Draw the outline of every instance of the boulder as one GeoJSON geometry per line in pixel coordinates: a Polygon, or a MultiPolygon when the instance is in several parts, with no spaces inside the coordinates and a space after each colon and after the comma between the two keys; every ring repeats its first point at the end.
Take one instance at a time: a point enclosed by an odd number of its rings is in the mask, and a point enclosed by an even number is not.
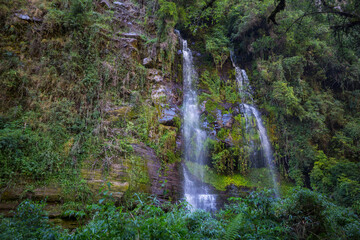
{"type": "Polygon", "coordinates": [[[170,108],[168,109],[163,109],[161,113],[161,116],[159,120],[159,123],[167,126],[175,126],[175,119],[178,115],[177,116],[175,108],[170,108]]]}
{"type": "Polygon", "coordinates": [[[223,127],[226,128],[231,128],[234,122],[234,118],[233,118],[232,114],[223,114],[221,110],[217,109],[216,118],[217,118],[216,123],[220,129],[221,128],[223,127]]]}
{"type": "Polygon", "coordinates": [[[223,127],[227,128],[231,128],[234,122],[234,119],[232,115],[230,114],[223,114],[222,117],[222,123],[223,127]]]}

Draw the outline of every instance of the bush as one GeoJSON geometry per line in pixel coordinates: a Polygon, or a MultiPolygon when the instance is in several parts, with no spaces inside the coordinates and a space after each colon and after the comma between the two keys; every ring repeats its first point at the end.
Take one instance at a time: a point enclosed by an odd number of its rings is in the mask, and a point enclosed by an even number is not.
{"type": "Polygon", "coordinates": [[[159,0],[159,9],[157,12],[157,18],[158,16],[157,23],[157,29],[158,35],[160,40],[162,40],[168,32],[169,29],[173,29],[178,19],[178,15],[176,5],[174,2],[170,2],[165,0],[159,0]]]}
{"type": "Polygon", "coordinates": [[[59,239],[62,234],[61,233],[58,228],[54,228],[49,224],[47,215],[44,209],[45,205],[42,203],[38,203],[30,201],[25,201],[19,205],[13,218],[9,219],[3,219],[0,222],[0,239],[50,239],[59,239]]]}
{"type": "Polygon", "coordinates": [[[18,174],[27,177],[34,179],[43,179],[52,175],[60,172],[65,160],[57,151],[53,140],[44,134],[40,134],[27,127],[25,123],[19,122],[12,122],[4,125],[4,128],[0,129],[0,163],[2,167],[0,169],[0,179],[8,179],[18,174]]]}

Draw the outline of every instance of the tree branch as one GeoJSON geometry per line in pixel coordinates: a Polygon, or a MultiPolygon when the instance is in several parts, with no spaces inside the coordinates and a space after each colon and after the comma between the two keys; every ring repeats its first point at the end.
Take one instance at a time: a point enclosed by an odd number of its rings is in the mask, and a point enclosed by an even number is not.
{"type": "Polygon", "coordinates": [[[301,22],[304,17],[312,15],[321,14],[333,14],[342,16],[346,18],[350,18],[354,19],[355,18],[357,20],[351,21],[349,23],[341,25],[331,26],[332,29],[336,29],[337,30],[342,28],[347,29],[351,28],[355,26],[360,25],[360,17],[347,13],[340,12],[336,11],[328,11],[326,12],[316,12],[306,13],[302,15],[302,16],[298,18],[289,26],[285,32],[286,33],[292,28],[294,24],[300,21],[301,22]]]}
{"type": "Polygon", "coordinates": [[[272,21],[275,25],[279,25],[278,24],[276,21],[276,15],[280,12],[284,10],[286,5],[286,1],[284,0],[278,0],[280,1],[274,10],[268,18],[268,22],[272,21]]]}

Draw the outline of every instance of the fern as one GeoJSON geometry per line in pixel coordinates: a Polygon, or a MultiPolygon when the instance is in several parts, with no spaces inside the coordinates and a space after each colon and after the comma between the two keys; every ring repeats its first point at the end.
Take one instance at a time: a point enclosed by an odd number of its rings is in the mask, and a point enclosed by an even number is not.
{"type": "Polygon", "coordinates": [[[226,231],[224,239],[227,240],[234,240],[238,238],[238,233],[241,228],[243,224],[243,215],[244,214],[240,213],[230,222],[226,231]]]}

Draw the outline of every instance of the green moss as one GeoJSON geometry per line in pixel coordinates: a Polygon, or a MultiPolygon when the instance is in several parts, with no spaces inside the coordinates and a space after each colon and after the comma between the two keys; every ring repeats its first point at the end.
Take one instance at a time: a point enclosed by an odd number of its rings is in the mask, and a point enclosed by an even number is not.
{"type": "Polygon", "coordinates": [[[173,120],[174,122],[174,126],[179,130],[181,127],[181,119],[180,118],[176,116],[176,118],[175,116],[173,120]]]}
{"type": "Polygon", "coordinates": [[[214,109],[215,111],[217,107],[217,103],[211,100],[208,100],[205,105],[205,107],[206,111],[210,113],[214,111],[214,109]]]}
{"type": "MultiPolygon", "coordinates": [[[[212,185],[218,190],[225,191],[227,186],[232,184],[238,187],[255,188],[273,188],[272,182],[269,171],[270,170],[265,168],[251,169],[247,175],[236,173],[238,174],[228,175],[218,174],[212,169],[207,166],[201,165],[186,160],[186,166],[193,175],[193,173],[202,171],[205,173],[204,178],[204,182],[212,185]]],[[[286,194],[294,186],[290,183],[282,180],[279,186],[281,195],[286,194]]]]}
{"type": "Polygon", "coordinates": [[[207,166],[203,166],[196,163],[191,162],[187,161],[186,164],[187,167],[190,171],[192,173],[203,171],[205,172],[204,178],[204,182],[213,185],[217,190],[221,190],[222,191],[226,190],[226,186],[233,184],[237,186],[249,186],[250,183],[248,182],[246,178],[240,175],[233,175],[231,176],[216,174],[216,172],[212,169],[207,166]]]}

